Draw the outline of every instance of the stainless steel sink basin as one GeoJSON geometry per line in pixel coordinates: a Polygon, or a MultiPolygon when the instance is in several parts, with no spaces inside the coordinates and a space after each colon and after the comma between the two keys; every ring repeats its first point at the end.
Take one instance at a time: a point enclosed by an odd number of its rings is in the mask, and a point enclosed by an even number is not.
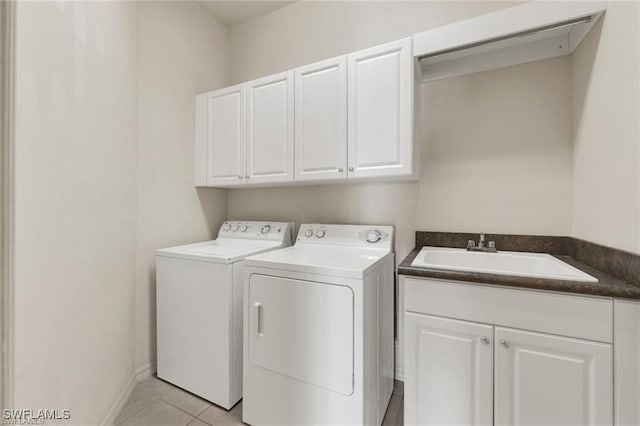
{"type": "Polygon", "coordinates": [[[423,247],[412,263],[413,266],[437,269],[451,270],[530,277],[589,282],[599,282],[596,278],[548,254],[540,253],[516,252],[502,252],[494,253],[472,252],[462,249],[431,247],[423,247]]]}

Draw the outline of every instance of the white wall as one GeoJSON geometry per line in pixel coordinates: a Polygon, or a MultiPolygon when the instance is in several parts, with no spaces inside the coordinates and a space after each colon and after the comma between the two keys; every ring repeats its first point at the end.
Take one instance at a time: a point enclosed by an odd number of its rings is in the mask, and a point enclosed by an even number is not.
{"type": "Polygon", "coordinates": [[[95,424],[102,420],[133,372],[136,211],[136,44],[136,4],[129,2],[96,3],[82,2],[19,2],[17,6],[16,89],[16,131],[15,342],[13,353],[15,364],[15,408],[70,408],[74,424],[95,424]]]}
{"type": "MultiPolygon", "coordinates": [[[[229,191],[229,218],[293,220],[297,222],[334,222],[390,224],[396,226],[396,251],[398,260],[402,259],[414,245],[415,230],[490,232],[566,235],[571,232],[571,105],[570,62],[568,58],[558,58],[467,76],[431,82],[422,86],[422,176],[419,182],[397,183],[376,183],[269,189],[235,189],[229,191]]],[[[451,3],[409,2],[300,2],[230,29],[231,78],[235,83],[402,37],[437,26],[512,5],[508,3],[462,2],[451,3]]]]}
{"type": "Polygon", "coordinates": [[[136,369],[143,369],[155,360],[155,250],[159,248],[211,239],[226,216],[226,191],[206,188],[197,190],[194,185],[194,94],[224,86],[228,83],[228,30],[193,2],[141,2],[138,7],[138,196],[136,302],[136,369]]]}
{"type": "Polygon", "coordinates": [[[604,17],[574,53],[572,63],[574,132],[573,235],[579,238],[630,251],[640,254],[640,45],[640,4],[636,2],[615,2],[608,2],[607,11],[604,17]]]}

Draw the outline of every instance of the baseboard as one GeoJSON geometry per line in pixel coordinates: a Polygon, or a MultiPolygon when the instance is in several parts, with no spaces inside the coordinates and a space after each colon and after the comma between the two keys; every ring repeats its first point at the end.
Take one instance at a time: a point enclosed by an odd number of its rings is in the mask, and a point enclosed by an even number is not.
{"type": "Polygon", "coordinates": [[[102,426],[108,426],[113,425],[120,412],[124,406],[127,402],[137,382],[135,373],[130,376],[125,385],[112,406],[103,420],[100,424],[102,426]]]}
{"type": "Polygon", "coordinates": [[[404,374],[403,355],[400,343],[397,339],[394,343],[395,355],[395,380],[404,381],[404,374]]]}
{"type": "Polygon", "coordinates": [[[112,406],[103,420],[100,424],[102,426],[108,426],[113,425],[123,407],[127,402],[137,382],[145,379],[151,376],[155,373],[156,369],[155,363],[151,362],[135,370],[128,380],[112,406]]]}
{"type": "Polygon", "coordinates": [[[149,363],[144,365],[138,368],[135,372],[135,376],[138,382],[152,376],[156,371],[156,364],[155,362],[151,362],[149,363]]]}
{"type": "Polygon", "coordinates": [[[404,369],[399,367],[396,367],[395,370],[395,380],[404,382],[404,369]]]}

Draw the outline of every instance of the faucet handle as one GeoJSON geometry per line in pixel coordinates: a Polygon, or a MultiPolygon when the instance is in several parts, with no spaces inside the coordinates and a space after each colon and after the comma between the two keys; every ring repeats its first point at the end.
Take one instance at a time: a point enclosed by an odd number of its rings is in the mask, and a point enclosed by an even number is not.
{"type": "Polygon", "coordinates": [[[489,241],[488,243],[488,247],[491,248],[495,248],[495,241],[489,241]]]}
{"type": "Polygon", "coordinates": [[[473,240],[468,240],[466,248],[468,249],[466,250],[469,250],[475,247],[475,241],[473,240]]]}

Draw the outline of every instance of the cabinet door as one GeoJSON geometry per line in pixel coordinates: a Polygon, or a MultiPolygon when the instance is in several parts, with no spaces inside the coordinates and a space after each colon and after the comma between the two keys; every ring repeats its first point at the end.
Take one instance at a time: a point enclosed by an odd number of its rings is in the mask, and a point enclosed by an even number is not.
{"type": "Polygon", "coordinates": [[[295,69],[295,180],[303,181],[308,180],[341,179],[346,177],[347,157],[347,77],[346,56],[342,56],[295,69]]]}
{"type": "Polygon", "coordinates": [[[405,425],[491,425],[493,421],[493,372],[492,368],[493,356],[493,327],[487,325],[417,314],[406,312],[405,320],[405,425]]]}
{"type": "Polygon", "coordinates": [[[607,344],[497,327],[495,331],[495,425],[611,425],[613,420],[612,363],[612,346],[607,344]]]}
{"type": "Polygon", "coordinates": [[[241,84],[204,94],[205,102],[199,109],[204,107],[206,111],[204,129],[205,134],[206,184],[210,186],[223,185],[235,185],[244,183],[245,152],[245,113],[244,109],[245,95],[245,85],[241,84]]]}
{"type": "Polygon", "coordinates": [[[348,56],[348,161],[350,178],[411,175],[413,167],[413,96],[414,72],[410,38],[404,39],[354,53],[348,56]]]}
{"type": "Polygon", "coordinates": [[[293,143],[294,131],[294,115],[293,70],[263,78],[246,83],[247,91],[247,183],[262,183],[292,181],[293,175],[294,147],[293,143]]]}

